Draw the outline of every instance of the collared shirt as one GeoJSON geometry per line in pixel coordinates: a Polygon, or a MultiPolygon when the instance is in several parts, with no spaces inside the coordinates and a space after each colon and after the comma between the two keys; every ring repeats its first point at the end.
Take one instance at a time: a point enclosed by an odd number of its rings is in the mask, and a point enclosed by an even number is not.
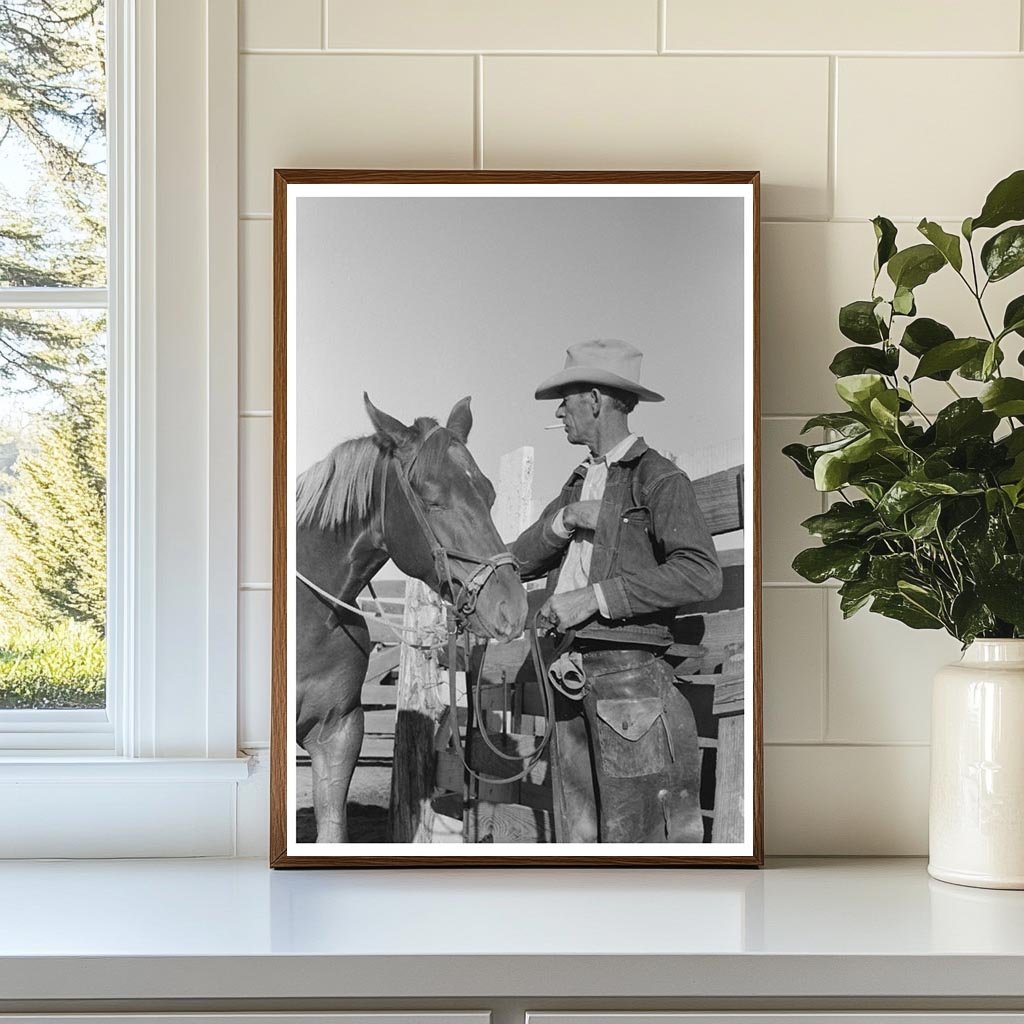
{"type": "MultiPolygon", "coordinates": [[[[590,586],[589,574],[593,551],[593,531],[585,530],[572,531],[564,525],[564,510],[560,510],[551,523],[552,532],[564,539],[572,539],[560,571],[554,593],[562,593],[590,586]]],[[[608,473],[608,466],[622,460],[637,440],[637,436],[631,433],[601,457],[590,456],[583,464],[586,472],[580,496],[581,501],[603,499],[608,473]]],[[[600,584],[595,582],[594,591],[600,614],[604,617],[609,617],[608,606],[600,584]]]]}

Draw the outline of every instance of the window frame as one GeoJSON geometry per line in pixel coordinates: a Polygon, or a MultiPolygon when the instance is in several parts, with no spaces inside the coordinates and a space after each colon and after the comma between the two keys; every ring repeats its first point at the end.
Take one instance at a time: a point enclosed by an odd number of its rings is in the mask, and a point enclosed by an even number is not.
{"type": "Polygon", "coordinates": [[[18,732],[0,726],[0,816],[10,827],[0,834],[0,856],[69,857],[191,855],[231,855],[236,847],[237,785],[249,775],[249,761],[237,751],[238,463],[238,229],[237,174],[238,6],[236,0],[107,0],[109,221],[108,228],[108,721],[74,710],[58,730],[44,727],[63,711],[26,712],[18,732]]]}

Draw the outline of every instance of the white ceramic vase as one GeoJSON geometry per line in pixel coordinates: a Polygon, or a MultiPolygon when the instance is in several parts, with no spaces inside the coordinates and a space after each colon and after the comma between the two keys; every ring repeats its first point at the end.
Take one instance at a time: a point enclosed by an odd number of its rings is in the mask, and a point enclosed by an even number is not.
{"type": "Polygon", "coordinates": [[[957,664],[946,666],[937,673],[933,685],[930,807],[929,824],[929,874],[943,881],[978,887],[1024,889],[1024,639],[1012,640],[978,640],[971,644],[957,664]]]}

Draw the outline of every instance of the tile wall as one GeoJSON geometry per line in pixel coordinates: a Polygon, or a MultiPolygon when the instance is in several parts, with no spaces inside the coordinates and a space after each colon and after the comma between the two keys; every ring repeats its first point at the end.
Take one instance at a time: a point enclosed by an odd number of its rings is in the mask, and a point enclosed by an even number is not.
{"type": "MultiPolygon", "coordinates": [[[[834,326],[838,306],[868,293],[873,235],[867,219],[880,212],[897,221],[906,238],[922,215],[954,224],[976,211],[989,185],[1024,162],[1024,80],[1020,0],[975,0],[974,4],[865,0],[853,7],[794,0],[769,5],[748,0],[490,0],[241,0],[240,105],[241,201],[241,722],[242,746],[261,749],[268,736],[271,404],[271,177],[274,166],[359,166],[481,168],[760,168],[763,186],[762,334],[766,831],[769,854],[926,852],[929,680],[937,667],[957,656],[957,643],[937,633],[913,632],[873,615],[842,622],[834,592],[802,583],[788,565],[804,540],[798,521],[821,509],[821,500],[777,453],[811,413],[835,406],[827,365],[840,341],[834,326]]],[[[939,275],[918,291],[921,311],[975,329],[971,307],[953,275],[939,275]]],[[[927,404],[944,404],[943,390],[934,390],[927,404]]]]}

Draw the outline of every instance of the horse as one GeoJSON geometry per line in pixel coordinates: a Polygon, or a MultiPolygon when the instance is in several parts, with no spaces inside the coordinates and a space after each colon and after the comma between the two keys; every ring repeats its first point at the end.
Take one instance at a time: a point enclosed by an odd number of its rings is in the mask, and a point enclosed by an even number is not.
{"type": "Polygon", "coordinates": [[[296,497],[296,739],[311,757],[317,843],[347,843],[347,800],[350,783],[361,749],[364,726],[361,692],[371,647],[366,620],[340,603],[352,604],[390,557],[405,574],[420,580],[452,605],[463,627],[477,635],[504,641],[523,633],[528,602],[515,565],[490,516],[496,492],[465,446],[473,423],[468,396],[456,403],[443,427],[433,418],[419,417],[409,426],[376,408],[364,392],[364,402],[374,434],[343,442],[298,477],[296,497]]]}

